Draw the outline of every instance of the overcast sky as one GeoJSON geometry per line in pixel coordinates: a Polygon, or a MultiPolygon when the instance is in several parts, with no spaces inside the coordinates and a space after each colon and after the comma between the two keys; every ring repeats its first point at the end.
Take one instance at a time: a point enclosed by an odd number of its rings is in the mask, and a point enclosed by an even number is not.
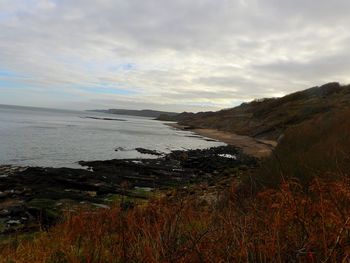
{"type": "Polygon", "coordinates": [[[148,0],[0,0],[0,103],[75,109],[112,108],[149,108],[182,111],[212,110],[231,107],[256,98],[281,96],[288,93],[332,81],[350,84],[350,0],[148,0]]]}

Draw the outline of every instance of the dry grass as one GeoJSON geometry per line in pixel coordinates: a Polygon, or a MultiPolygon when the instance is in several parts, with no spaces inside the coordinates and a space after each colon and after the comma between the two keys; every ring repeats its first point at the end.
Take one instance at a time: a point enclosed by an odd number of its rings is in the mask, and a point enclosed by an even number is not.
{"type": "Polygon", "coordinates": [[[187,197],[173,202],[166,199],[152,201],[147,207],[138,207],[125,213],[116,208],[94,212],[81,212],[67,218],[65,222],[56,226],[47,233],[42,233],[32,241],[23,242],[15,247],[5,247],[2,251],[2,262],[248,262],[284,262],[288,261],[307,262],[320,262],[324,261],[337,262],[349,259],[350,247],[350,221],[350,183],[348,179],[332,182],[315,178],[306,191],[297,183],[292,181],[283,183],[279,190],[266,190],[237,204],[236,189],[234,184],[225,199],[220,200],[218,208],[213,209],[202,205],[196,199],[187,197]]]}

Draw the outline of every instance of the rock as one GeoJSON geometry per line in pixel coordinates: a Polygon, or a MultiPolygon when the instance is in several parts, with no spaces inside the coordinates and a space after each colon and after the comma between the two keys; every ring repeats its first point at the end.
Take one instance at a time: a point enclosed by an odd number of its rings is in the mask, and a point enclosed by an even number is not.
{"type": "Polygon", "coordinates": [[[95,117],[88,116],[83,118],[98,120],[102,120],[117,121],[127,121],[124,119],[108,118],[105,118],[95,117]]]}
{"type": "Polygon", "coordinates": [[[23,205],[19,205],[17,206],[13,206],[8,208],[9,214],[11,216],[19,216],[23,214],[25,214],[26,210],[26,207],[23,205]]]}
{"type": "Polygon", "coordinates": [[[95,203],[91,204],[99,208],[110,209],[110,206],[102,204],[95,203]]]}
{"type": "Polygon", "coordinates": [[[163,155],[163,153],[161,153],[155,150],[151,150],[143,148],[135,148],[135,150],[142,154],[147,154],[159,156],[163,155]]]}
{"type": "Polygon", "coordinates": [[[6,222],[8,225],[17,225],[21,224],[20,220],[10,220],[6,222]]]}
{"type": "Polygon", "coordinates": [[[9,193],[0,191],[0,199],[3,199],[7,197],[9,195],[7,194],[9,193]]]}
{"type": "Polygon", "coordinates": [[[117,151],[124,151],[127,150],[123,147],[118,147],[114,150],[117,151]]]}
{"type": "MultiPolygon", "coordinates": [[[[192,183],[205,182],[211,185],[219,178],[241,167],[254,167],[257,163],[256,159],[246,156],[237,148],[230,146],[224,146],[207,149],[183,151],[174,151],[169,154],[165,154],[152,150],[137,148],[140,153],[158,155],[157,159],[136,159],[78,162],[90,169],[52,168],[32,167],[24,168],[17,168],[11,175],[0,180],[0,220],[22,220],[23,224],[22,230],[26,231],[27,225],[38,225],[48,227],[56,222],[63,213],[59,212],[66,208],[65,204],[76,204],[83,203],[105,208],[106,197],[114,194],[140,199],[146,199],[150,197],[145,192],[155,189],[171,189],[175,187],[187,185],[192,183]],[[28,218],[24,222],[21,218],[28,218]]],[[[132,201],[126,201],[119,204],[122,210],[132,209],[135,205],[132,201]]],[[[11,224],[7,232],[17,231],[17,224],[11,224]]],[[[1,174],[10,167],[0,166],[1,174]]]]}
{"type": "Polygon", "coordinates": [[[1,209],[3,210],[0,210],[0,217],[3,217],[11,215],[10,214],[9,210],[5,209],[1,209]]]}

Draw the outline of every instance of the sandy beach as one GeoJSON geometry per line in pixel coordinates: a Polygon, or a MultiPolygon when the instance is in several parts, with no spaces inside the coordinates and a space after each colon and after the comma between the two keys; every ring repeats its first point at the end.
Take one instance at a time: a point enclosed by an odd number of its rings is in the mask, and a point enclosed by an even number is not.
{"type": "Polygon", "coordinates": [[[258,158],[263,158],[267,157],[271,154],[273,149],[277,146],[277,142],[270,140],[261,140],[257,139],[247,136],[239,135],[234,133],[221,131],[213,129],[188,129],[184,126],[180,125],[176,123],[168,123],[167,125],[171,126],[171,127],[184,130],[185,129],[190,130],[196,133],[201,136],[221,141],[230,145],[238,147],[242,149],[244,153],[258,158]]]}

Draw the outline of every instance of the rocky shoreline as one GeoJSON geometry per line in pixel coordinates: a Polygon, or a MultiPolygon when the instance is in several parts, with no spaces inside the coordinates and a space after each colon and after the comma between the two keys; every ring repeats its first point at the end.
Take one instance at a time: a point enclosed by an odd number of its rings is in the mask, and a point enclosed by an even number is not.
{"type": "MultiPolygon", "coordinates": [[[[225,176],[236,176],[240,170],[257,166],[257,159],[244,154],[240,149],[232,146],[222,146],[201,150],[175,151],[168,154],[164,154],[156,159],[118,159],[102,161],[91,161],[87,162],[81,161],[80,164],[88,169],[29,167],[17,167],[6,165],[0,166],[0,236],[8,236],[9,234],[35,231],[39,229],[44,229],[55,223],[62,215],[63,211],[71,211],[81,206],[98,207],[108,208],[111,202],[121,200],[123,210],[134,206],[134,200],[141,200],[149,198],[153,193],[174,188],[187,186],[194,183],[203,182],[214,184],[216,180],[225,176]]],[[[138,150],[145,152],[153,150],[141,149],[138,150]]]]}

